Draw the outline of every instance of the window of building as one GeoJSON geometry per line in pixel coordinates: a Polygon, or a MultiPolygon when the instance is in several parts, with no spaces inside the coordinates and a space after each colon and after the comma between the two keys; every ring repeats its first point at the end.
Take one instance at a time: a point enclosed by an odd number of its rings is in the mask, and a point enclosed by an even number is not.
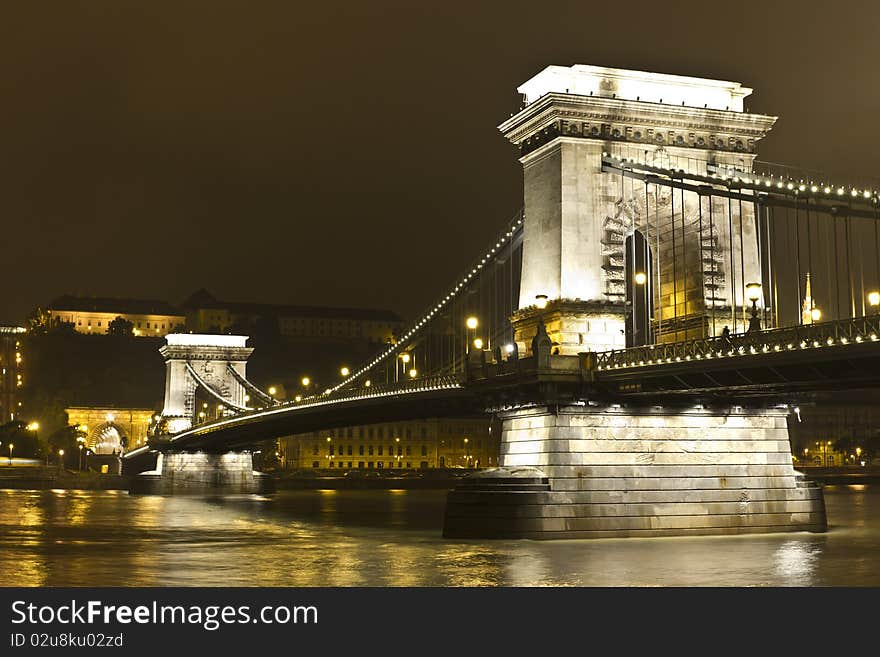
{"type": "Polygon", "coordinates": [[[421,456],[427,456],[427,447],[426,445],[422,445],[421,448],[421,456]]]}
{"type": "Polygon", "coordinates": [[[371,440],[374,436],[374,431],[373,427],[370,427],[368,430],[368,436],[371,440]]]}
{"type": "Polygon", "coordinates": [[[351,461],[347,462],[347,468],[350,469],[353,467],[353,462],[349,462],[351,461]]]}
{"type": "Polygon", "coordinates": [[[371,444],[368,448],[368,455],[373,455],[374,451],[374,448],[371,444]]]}
{"type": "Polygon", "coordinates": [[[100,319],[97,323],[97,326],[101,327],[102,326],[102,322],[100,319]]]}
{"type": "Polygon", "coordinates": [[[412,446],[408,445],[406,447],[406,455],[409,456],[411,455],[411,447],[412,446]]]}
{"type": "Polygon", "coordinates": [[[406,438],[409,439],[411,438],[412,432],[410,428],[407,428],[406,433],[406,438]]]}
{"type": "Polygon", "coordinates": [[[313,455],[318,455],[319,453],[319,448],[316,444],[313,448],[313,455]]]}
{"type": "Polygon", "coordinates": [[[420,464],[420,469],[428,469],[428,462],[426,461],[421,461],[420,464]]]}
{"type": "Polygon", "coordinates": [[[426,439],[427,437],[427,429],[426,427],[422,427],[421,430],[421,437],[422,439],[426,439]]]}
{"type": "Polygon", "coordinates": [[[378,469],[382,469],[384,466],[384,462],[380,461],[378,462],[377,463],[377,467],[378,469]]]}
{"type": "Polygon", "coordinates": [[[329,449],[329,453],[330,455],[334,455],[334,453],[335,447],[332,445],[330,445],[329,449]]]}
{"type": "Polygon", "coordinates": [[[329,464],[330,469],[331,468],[334,468],[334,462],[331,460],[329,464]]]}
{"type": "Polygon", "coordinates": [[[399,445],[397,447],[397,455],[400,456],[402,455],[402,447],[403,446],[399,445]]]}
{"type": "Polygon", "coordinates": [[[359,469],[363,469],[365,464],[364,463],[363,461],[359,461],[358,463],[358,467],[359,469]]]}
{"type": "Polygon", "coordinates": [[[403,466],[403,463],[400,461],[397,462],[397,467],[400,468],[404,467],[403,466]]]}
{"type": "Polygon", "coordinates": [[[411,462],[407,462],[406,464],[406,468],[409,469],[413,468],[412,467],[411,462]]]}
{"type": "Polygon", "coordinates": [[[353,429],[349,427],[346,432],[346,437],[348,438],[352,438],[353,436],[353,429]]]}
{"type": "Polygon", "coordinates": [[[319,468],[319,462],[317,461],[313,461],[312,466],[314,468],[319,468]]]}
{"type": "Polygon", "coordinates": [[[383,427],[379,427],[378,429],[378,433],[377,437],[380,439],[383,439],[384,437],[384,429],[383,427]]]}
{"type": "Polygon", "coordinates": [[[349,445],[347,449],[347,455],[352,455],[353,453],[353,446],[349,445]]]}
{"type": "Polygon", "coordinates": [[[363,445],[359,445],[359,455],[364,455],[364,447],[363,445]]]}
{"type": "Polygon", "coordinates": [[[367,465],[368,469],[373,469],[374,467],[374,462],[371,461],[370,463],[369,461],[367,465]]]}
{"type": "Polygon", "coordinates": [[[380,445],[378,447],[378,455],[383,455],[383,447],[384,446],[380,445]]]}

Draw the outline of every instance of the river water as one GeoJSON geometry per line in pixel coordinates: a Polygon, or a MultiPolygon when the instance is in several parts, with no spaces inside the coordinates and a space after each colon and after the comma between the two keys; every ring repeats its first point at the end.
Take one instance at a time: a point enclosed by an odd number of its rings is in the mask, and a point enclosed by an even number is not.
{"type": "Polygon", "coordinates": [[[444,540],[441,535],[445,491],[286,491],[270,496],[228,496],[215,498],[135,496],[119,491],[38,491],[0,490],[0,583],[5,586],[633,586],[880,586],[880,485],[855,485],[825,487],[830,530],[827,534],[796,533],[755,536],[612,539],[561,541],[509,541],[444,540]]]}

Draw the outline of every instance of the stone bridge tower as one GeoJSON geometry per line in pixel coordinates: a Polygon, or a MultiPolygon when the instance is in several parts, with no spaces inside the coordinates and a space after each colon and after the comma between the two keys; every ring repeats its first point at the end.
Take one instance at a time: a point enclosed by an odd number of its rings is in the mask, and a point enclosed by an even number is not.
{"type": "Polygon", "coordinates": [[[714,166],[731,166],[750,171],[758,142],[775,123],[776,117],[744,113],[743,99],[752,92],[738,83],[581,65],[568,67],[550,66],[517,88],[525,97],[525,108],[498,127],[520,149],[524,175],[525,224],[519,310],[512,317],[520,353],[527,353],[540,316],[561,355],[626,347],[627,286],[636,265],[628,254],[638,232],[650,244],[648,283],[650,335],[659,342],[719,334],[725,324],[738,331],[746,321],[744,283],[761,280],[753,204],[729,208],[726,201],[642,183],[603,171],[603,153],[634,159],[664,168],[674,167],[705,174],[714,166]],[[715,220],[711,236],[696,229],[700,211],[708,217],[711,204],[715,220]]]}
{"type": "Polygon", "coordinates": [[[167,423],[169,433],[176,433],[191,428],[195,417],[195,395],[198,387],[209,388],[208,393],[219,403],[223,403],[229,411],[245,409],[246,405],[244,387],[229,370],[229,366],[238,374],[240,380],[246,379],[246,363],[253,349],[246,346],[247,336],[191,334],[170,334],[166,336],[166,344],[160,350],[166,364],[166,383],[163,416],[167,423]]]}

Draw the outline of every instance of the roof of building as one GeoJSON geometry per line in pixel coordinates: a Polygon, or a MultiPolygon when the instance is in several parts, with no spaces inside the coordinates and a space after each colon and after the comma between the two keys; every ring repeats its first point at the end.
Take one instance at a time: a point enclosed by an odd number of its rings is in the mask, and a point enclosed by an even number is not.
{"type": "Polygon", "coordinates": [[[236,314],[259,315],[267,315],[285,317],[313,317],[327,319],[353,319],[394,322],[403,322],[402,318],[393,311],[377,309],[308,306],[221,301],[212,295],[206,289],[202,288],[193,294],[182,304],[181,308],[190,310],[209,309],[222,309],[236,314]]]}
{"type": "Polygon", "coordinates": [[[82,297],[70,295],[64,295],[52,301],[49,305],[49,309],[55,311],[73,311],[129,314],[182,316],[181,311],[167,302],[158,300],[133,299],[98,297],[82,297]]]}

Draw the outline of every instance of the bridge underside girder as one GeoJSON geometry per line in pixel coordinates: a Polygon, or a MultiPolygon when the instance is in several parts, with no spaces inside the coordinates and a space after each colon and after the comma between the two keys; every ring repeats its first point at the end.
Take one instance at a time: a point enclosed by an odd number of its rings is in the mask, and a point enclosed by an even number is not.
{"type": "Polygon", "coordinates": [[[309,407],[297,406],[279,407],[254,414],[245,415],[207,424],[188,433],[184,438],[151,441],[150,448],[162,451],[193,451],[222,452],[250,447],[263,441],[284,436],[320,430],[383,422],[393,422],[436,417],[465,417],[486,415],[477,397],[465,389],[438,391],[430,394],[379,397],[313,405],[309,407]]]}
{"type": "Polygon", "coordinates": [[[798,394],[873,387],[880,385],[880,351],[875,344],[841,346],[840,347],[752,354],[719,359],[650,365],[622,370],[610,370],[597,376],[597,383],[609,394],[629,397],[636,396],[700,395],[748,397],[776,397],[783,401],[795,398],[798,394]]]}

